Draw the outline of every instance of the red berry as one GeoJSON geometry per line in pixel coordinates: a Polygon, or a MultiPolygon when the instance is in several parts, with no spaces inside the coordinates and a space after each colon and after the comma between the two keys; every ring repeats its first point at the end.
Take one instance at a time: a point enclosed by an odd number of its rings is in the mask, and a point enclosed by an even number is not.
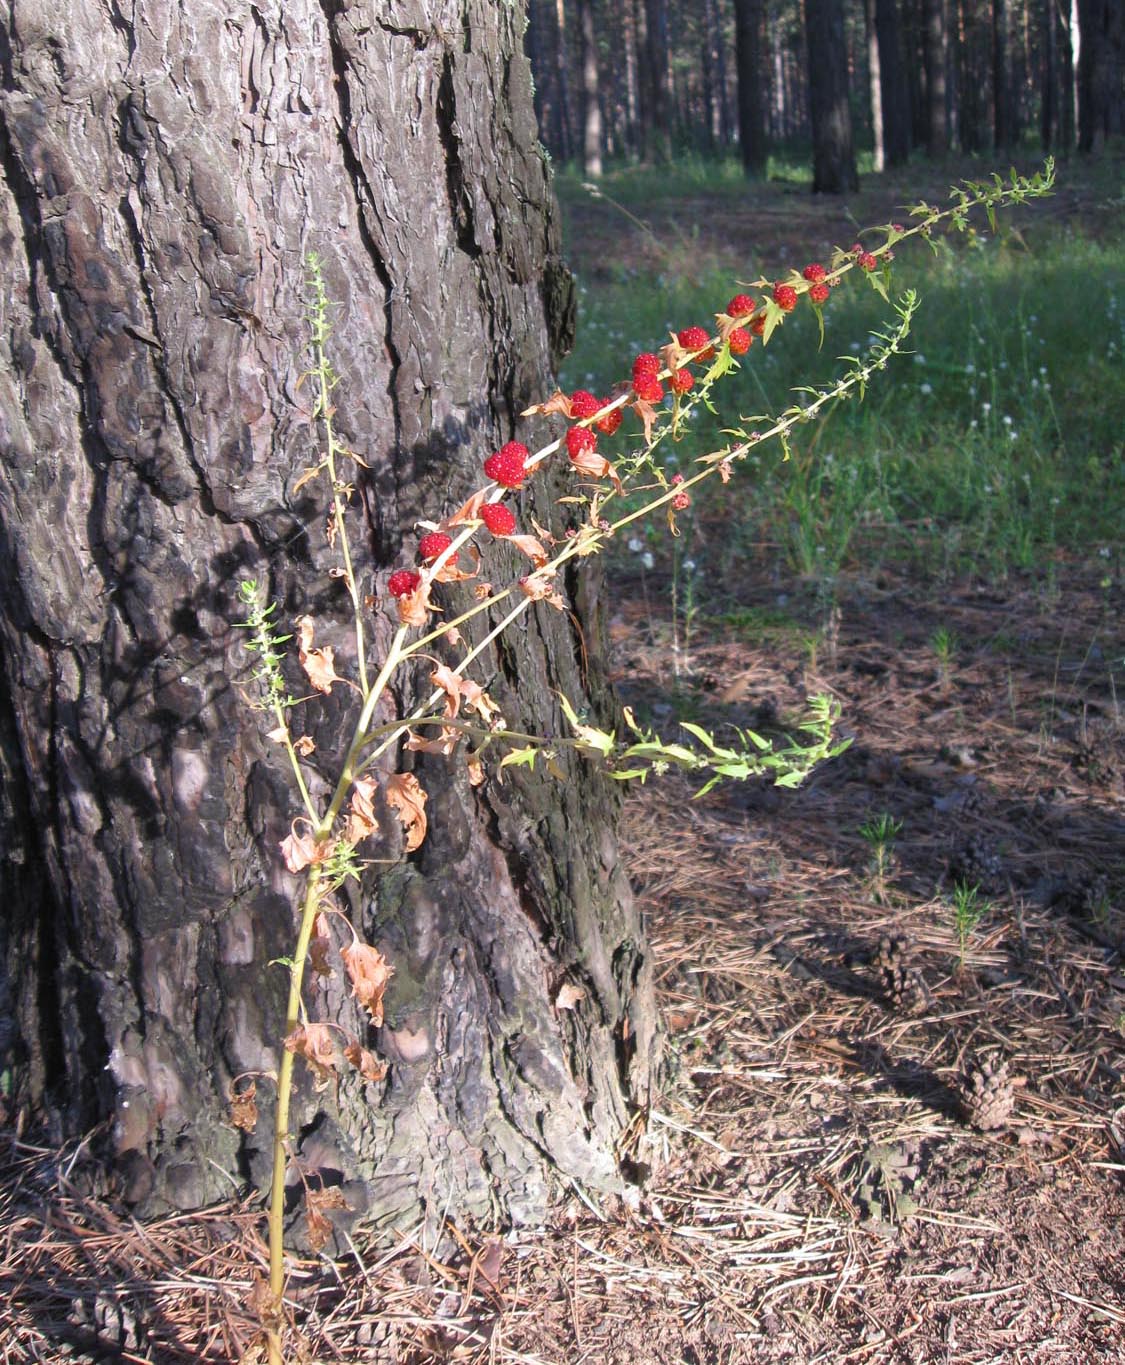
{"type": "Polygon", "coordinates": [[[669,387],[675,392],[681,394],[690,390],[694,382],[692,374],[685,368],[680,368],[669,377],[669,387]]]}
{"type": "Polygon", "coordinates": [[[706,361],[713,357],[714,351],[710,344],[710,335],[702,326],[691,326],[681,330],[678,334],[678,340],[681,347],[686,350],[702,352],[694,358],[699,361],[706,361]]]}
{"type": "Polygon", "coordinates": [[[450,536],[441,532],[431,532],[419,539],[418,550],[421,557],[425,562],[431,562],[437,559],[453,542],[450,536]]]}
{"type": "Polygon", "coordinates": [[[575,426],[570,428],[566,435],[566,444],[568,453],[573,460],[582,454],[596,449],[596,434],[588,427],[575,426]]]}
{"type": "Polygon", "coordinates": [[[865,271],[871,272],[877,268],[877,259],[873,254],[866,252],[861,252],[857,259],[858,265],[865,271]]]}
{"type": "Polygon", "coordinates": [[[415,592],[421,583],[421,576],[415,571],[403,569],[395,572],[390,576],[387,586],[388,592],[396,598],[404,598],[415,592]]]}
{"type": "Polygon", "coordinates": [[[676,494],[672,500],[672,507],[677,510],[682,510],[691,505],[691,495],[686,492],[681,492],[676,494]]]}
{"type": "Polygon", "coordinates": [[[660,359],[655,355],[650,353],[640,353],[633,362],[632,372],[634,381],[643,376],[655,378],[659,374],[661,367],[660,359]]]}
{"type": "Polygon", "coordinates": [[[638,398],[651,404],[659,403],[664,398],[664,390],[662,384],[653,377],[643,375],[634,379],[634,388],[638,398]]]}
{"type": "Polygon", "coordinates": [[[773,298],[778,307],[787,312],[792,311],[796,305],[797,299],[796,290],[791,286],[780,282],[775,285],[773,292],[773,298]]]}
{"type": "Polygon", "coordinates": [[[728,343],[731,353],[735,355],[742,355],[746,353],[752,344],[752,334],[743,327],[734,327],[728,337],[728,343]]]}
{"type": "Polygon", "coordinates": [[[572,417],[579,420],[593,417],[599,410],[603,403],[591,393],[584,390],[577,390],[572,393],[570,399],[572,417]]]}
{"type": "Polygon", "coordinates": [[[828,300],[831,291],[827,283],[819,282],[813,285],[808,292],[810,300],[817,305],[822,305],[828,300]]]}
{"type": "Polygon", "coordinates": [[[753,313],[756,301],[744,294],[738,294],[731,299],[727,306],[727,312],[730,317],[737,318],[748,316],[753,313]]]}
{"type": "Polygon", "coordinates": [[[766,320],[766,313],[761,313],[754,318],[751,322],[750,329],[753,335],[762,336],[764,332],[766,320]]]}
{"type": "Polygon", "coordinates": [[[802,273],[804,279],[814,284],[821,282],[825,279],[827,272],[824,266],[818,263],[811,263],[805,267],[802,273]]]}
{"type": "Polygon", "coordinates": [[[611,436],[619,427],[623,418],[623,410],[619,407],[603,415],[595,424],[599,431],[611,436]]]}
{"type": "Polygon", "coordinates": [[[516,522],[514,515],[506,505],[498,502],[484,504],[480,510],[480,517],[487,529],[495,536],[508,536],[515,530],[516,522]]]}
{"type": "Polygon", "coordinates": [[[505,487],[517,488],[521,485],[526,473],[525,467],[529,452],[526,446],[516,441],[509,441],[484,462],[484,472],[488,478],[505,487]]]}
{"type": "Polygon", "coordinates": [[[684,482],[684,476],[682,473],[678,473],[673,475],[670,481],[672,486],[676,486],[684,482]]]}

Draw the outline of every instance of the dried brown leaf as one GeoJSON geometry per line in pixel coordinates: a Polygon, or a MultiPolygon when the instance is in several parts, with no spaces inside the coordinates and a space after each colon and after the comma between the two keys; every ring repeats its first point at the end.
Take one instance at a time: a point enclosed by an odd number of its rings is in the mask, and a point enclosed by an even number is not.
{"type": "Polygon", "coordinates": [[[313,753],[316,747],[315,743],[309,735],[303,735],[294,742],[294,749],[301,757],[306,757],[313,753]]]}
{"type": "Polygon", "coordinates": [[[486,499],[486,490],[482,489],[476,492],[441,524],[441,529],[448,531],[453,528],[467,523],[479,520],[479,512],[481,507],[486,499]]]}
{"type": "Polygon", "coordinates": [[[532,535],[519,533],[498,537],[513,545],[533,561],[537,568],[545,564],[549,556],[544,546],[539,539],[532,535]]]}
{"type": "Polygon", "coordinates": [[[308,960],[314,972],[319,976],[331,977],[333,973],[328,957],[331,947],[331,939],[328,929],[328,917],[322,912],[318,912],[314,920],[313,930],[308,947],[308,960]]]}
{"type": "Polygon", "coordinates": [[[541,403],[533,405],[522,412],[521,416],[561,414],[569,419],[572,415],[570,398],[560,390],[556,390],[550,397],[541,403]]]}
{"type": "Polygon", "coordinates": [[[377,786],[375,779],[367,776],[358,778],[354,781],[345,833],[346,842],[354,845],[364,838],[378,832],[378,824],[375,813],[373,799],[377,786]]]}
{"type": "Polygon", "coordinates": [[[326,694],[331,692],[332,684],[336,681],[344,681],[336,673],[334,667],[334,653],[332,647],[314,648],[312,644],[315,624],[312,617],[306,615],[299,618],[297,622],[298,646],[298,656],[300,664],[315,689],[326,694]]]}
{"type": "Polygon", "coordinates": [[[459,730],[447,727],[442,727],[438,738],[428,739],[411,732],[403,747],[409,751],[429,753],[447,757],[456,747],[462,735],[459,730]]]}
{"type": "Polygon", "coordinates": [[[370,1051],[362,1047],[357,1041],[352,1041],[344,1050],[344,1057],[359,1070],[364,1079],[372,1083],[378,1083],[385,1079],[388,1069],[387,1064],[370,1051]]]}
{"type": "Polygon", "coordinates": [[[299,833],[298,822],[294,822],[289,836],[280,843],[283,858],[289,871],[295,874],[313,864],[323,861],[330,851],[331,845],[329,841],[316,842],[311,830],[299,833]]]}
{"type": "Polygon", "coordinates": [[[252,1081],[243,1091],[236,1090],[236,1083],[232,1080],[229,1090],[229,1095],[231,1114],[231,1123],[236,1127],[248,1133],[254,1132],[259,1114],[256,1103],[256,1082],[252,1081]]]}
{"type": "Polygon", "coordinates": [[[340,954],[353,986],[353,996],[367,1009],[373,1023],[377,1028],[383,1023],[383,994],[394,969],[377,949],[362,943],[357,939],[340,954]]]}
{"type": "Polygon", "coordinates": [[[394,774],[388,779],[386,789],[387,802],[396,812],[404,828],[406,839],[406,851],[411,852],[418,848],[425,838],[427,823],[424,808],[428,795],[412,773],[394,774]]]}
{"type": "Polygon", "coordinates": [[[420,627],[427,623],[432,606],[430,602],[430,584],[423,581],[414,592],[397,599],[397,610],[400,623],[407,626],[420,627]]]}
{"type": "Polygon", "coordinates": [[[463,680],[460,675],[446,665],[440,663],[430,675],[432,684],[445,692],[446,698],[444,713],[448,719],[454,718],[459,714],[463,680]]]}
{"type": "Polygon", "coordinates": [[[335,1067],[335,1051],[331,1028],[326,1023],[309,1023],[296,1027],[286,1038],[284,1044],[287,1050],[297,1055],[303,1056],[317,1078],[319,1089],[330,1080],[335,1067]]]}

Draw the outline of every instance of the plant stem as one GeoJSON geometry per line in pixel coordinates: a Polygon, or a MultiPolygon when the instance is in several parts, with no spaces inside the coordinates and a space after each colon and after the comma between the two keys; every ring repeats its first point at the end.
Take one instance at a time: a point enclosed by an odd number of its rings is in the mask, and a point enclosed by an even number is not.
{"type": "MultiPolygon", "coordinates": [[[[268,1221],[269,1235],[269,1289],[272,1318],[267,1327],[268,1365],[282,1365],[284,1357],[282,1339],[284,1280],[284,1232],[285,1174],[288,1156],[288,1132],[295,1054],[283,1044],[278,1065],[277,1095],[273,1147],[273,1163],[268,1221]]],[[[289,994],[287,1006],[285,1039],[289,1037],[299,1023],[304,967],[316,913],[321,897],[319,868],[314,865],[309,871],[303,902],[299,933],[289,971],[289,994]]]]}

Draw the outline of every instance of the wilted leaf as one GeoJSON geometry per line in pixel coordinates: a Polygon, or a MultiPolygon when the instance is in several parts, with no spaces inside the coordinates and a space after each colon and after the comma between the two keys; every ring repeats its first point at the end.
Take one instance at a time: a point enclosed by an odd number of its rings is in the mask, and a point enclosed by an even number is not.
{"type": "Polygon", "coordinates": [[[569,419],[572,414],[570,398],[560,390],[556,390],[550,397],[541,403],[532,406],[522,412],[521,416],[561,414],[569,419]]]}
{"type": "Polygon", "coordinates": [[[427,823],[424,808],[428,796],[412,773],[394,774],[388,780],[386,790],[387,802],[396,812],[404,828],[406,839],[406,851],[411,852],[418,848],[425,838],[427,823]]]}
{"type": "Polygon", "coordinates": [[[609,461],[595,451],[584,451],[569,458],[572,468],[600,480],[613,472],[613,467],[609,461]]]}
{"type": "Polygon", "coordinates": [[[468,779],[471,787],[478,787],[485,781],[486,773],[482,762],[478,754],[473,753],[467,756],[468,779]]]}
{"type": "Polygon", "coordinates": [[[294,742],[294,748],[299,755],[303,757],[307,757],[315,751],[315,743],[309,735],[303,735],[294,742]]]}
{"type": "Polygon", "coordinates": [[[335,1187],[316,1189],[305,1187],[307,1225],[306,1230],[309,1243],[313,1251],[320,1251],[328,1241],[332,1233],[332,1224],[324,1211],[330,1209],[350,1209],[341,1191],[335,1187]]]}
{"type": "Polygon", "coordinates": [[[299,661],[313,687],[324,694],[330,693],[332,685],[335,681],[344,681],[335,673],[333,651],[332,647],[313,648],[312,643],[315,625],[312,617],[305,615],[297,620],[298,650],[299,661]]]}
{"type": "Polygon", "coordinates": [[[519,585],[524,594],[535,601],[546,600],[557,609],[561,610],[565,609],[565,603],[557,591],[553,579],[553,574],[542,571],[538,571],[519,580],[519,585]]]}
{"type": "Polygon", "coordinates": [[[364,1048],[356,1041],[352,1041],[344,1050],[344,1057],[359,1070],[364,1079],[372,1083],[378,1083],[385,1079],[388,1069],[387,1064],[370,1051],[364,1048]]]}
{"type": "Polygon", "coordinates": [[[242,1092],[236,1091],[236,1084],[233,1080],[230,1085],[229,1094],[231,1110],[231,1121],[234,1126],[248,1133],[254,1131],[258,1117],[258,1112],[255,1100],[256,1094],[256,1082],[251,1082],[242,1092]]]}
{"type": "Polygon", "coordinates": [[[430,675],[432,683],[446,693],[445,715],[451,719],[456,717],[460,709],[461,693],[463,678],[445,664],[439,664],[430,675]]]}
{"type": "Polygon", "coordinates": [[[644,427],[646,443],[651,443],[652,429],[658,419],[658,410],[653,404],[638,398],[626,406],[631,406],[641,420],[644,427]]]}
{"type": "Polygon", "coordinates": [[[482,489],[473,494],[461,507],[444,520],[442,528],[448,530],[466,523],[479,520],[479,511],[486,498],[486,492],[482,489]]]}
{"type": "Polygon", "coordinates": [[[310,1023],[296,1028],[286,1038],[284,1044],[288,1051],[303,1056],[322,1086],[330,1080],[335,1066],[335,1052],[331,1029],[324,1023],[310,1023]]]}
{"type": "Polygon", "coordinates": [[[403,747],[409,751],[429,753],[444,756],[448,756],[454,750],[461,738],[461,732],[455,728],[443,727],[438,738],[427,739],[411,731],[403,747]]]}
{"type": "Polygon", "coordinates": [[[323,912],[319,912],[314,919],[313,932],[310,938],[308,948],[308,961],[316,974],[325,977],[331,977],[333,973],[327,957],[331,947],[331,940],[328,930],[328,918],[323,912]]]}
{"type": "Polygon", "coordinates": [[[281,842],[280,846],[286,866],[291,873],[298,873],[308,866],[323,861],[330,850],[330,842],[324,841],[318,843],[310,830],[298,833],[298,822],[294,822],[290,835],[281,842]]]}
{"type": "Polygon", "coordinates": [[[353,987],[353,995],[368,1011],[374,1025],[379,1028],[383,1021],[383,995],[388,981],[394,970],[378,950],[355,939],[350,946],[342,950],[341,956],[353,987]]]}
{"type": "Polygon", "coordinates": [[[536,567],[540,567],[548,561],[548,554],[541,541],[534,536],[527,534],[512,534],[500,537],[513,545],[532,560],[536,567]]]}
{"type": "Polygon", "coordinates": [[[378,831],[378,823],[374,812],[373,798],[378,785],[374,778],[364,776],[355,779],[349,806],[349,812],[345,832],[345,838],[348,843],[354,845],[378,831]]]}
{"type": "Polygon", "coordinates": [[[491,724],[494,718],[501,715],[500,709],[487,693],[476,683],[470,680],[464,680],[461,685],[461,694],[467,707],[477,713],[486,723],[491,724]]]}
{"type": "Polygon", "coordinates": [[[421,627],[427,623],[431,608],[430,597],[430,584],[423,581],[414,592],[397,599],[397,610],[400,623],[408,626],[421,627]]]}
{"type": "Polygon", "coordinates": [[[564,982],[560,987],[555,999],[555,1008],[559,1010],[572,1010],[584,999],[586,994],[583,989],[569,982],[564,982]]]}

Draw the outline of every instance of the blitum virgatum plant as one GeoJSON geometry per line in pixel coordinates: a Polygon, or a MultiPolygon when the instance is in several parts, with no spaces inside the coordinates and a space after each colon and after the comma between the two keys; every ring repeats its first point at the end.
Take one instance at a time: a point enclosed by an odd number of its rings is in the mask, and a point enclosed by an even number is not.
{"type": "MultiPolygon", "coordinates": [[[[874,231],[874,238],[775,281],[754,280],[715,315],[714,327],[686,326],[661,347],[633,359],[631,377],[606,399],[582,390],[555,394],[523,414],[564,420],[565,432],[534,452],[514,438],[483,460],[483,483],[457,509],[420,524],[415,564],[391,571],[383,585],[398,621],[382,659],[369,658],[368,603],[356,576],[347,521],[356,467],[364,464],[336,435],[332,394],[337,382],[328,354],[332,314],[319,259],[309,257],[312,366],[302,382],[312,390],[311,415],[319,431],[319,455],[295,485],[324,480],[331,505],[326,530],[352,610],[355,653],[341,676],[332,647],[317,645],[315,620],[304,615],[280,634],[277,606],[256,581],[241,584],[248,649],[256,655],[254,704],[268,716],[270,737],[287,755],[299,808],[279,851],[290,873],[303,877],[293,954],[282,962],[289,979],[285,1032],[279,1048],[268,1225],[269,1277],[257,1296],[271,1365],[284,1360],[284,1212],[292,1085],[298,1056],[324,1084],[347,1065],[373,1083],[385,1078],[386,1066],[367,1045],[335,1023],[310,1019],[304,998],[306,972],[331,973],[334,951],[374,1029],[383,1023],[383,995],[394,966],[359,936],[333,896],[346,880],[360,877],[364,841],[377,832],[375,766],[384,755],[423,751],[465,762],[474,785],[512,765],[547,765],[564,746],[583,754],[613,779],[640,779],[675,768],[695,775],[702,795],[721,780],[768,776],[781,786],[796,786],[817,763],[844,747],[832,738],[838,706],[823,696],[810,700],[800,739],[777,744],[753,732],[735,729],[723,743],[697,724],[685,721],[683,742],[668,741],[624,711],[620,732],[590,726],[565,695],[558,699],[569,733],[545,736],[514,732],[470,669],[485,650],[535,604],[565,610],[559,570],[597,553],[635,522],[661,514],[673,536],[696,488],[706,480],[729,481],[733,468],[762,442],[778,438],[787,454],[793,433],[831,405],[864,394],[867,383],[903,347],[918,300],[910,291],[893,304],[894,320],[865,358],[843,357],[840,377],[826,387],[797,389],[798,400],[779,414],[741,419],[689,475],[667,475],[659,457],[699,407],[714,413],[712,392],[760,339],[763,346],[803,300],[816,311],[823,341],[825,305],[844,278],[857,271],[889,303],[890,264],[897,244],[916,235],[928,239],[943,225],[964,231],[970,209],[981,205],[994,223],[995,209],[1049,193],[1054,178],[1051,163],[1037,176],[956,187],[951,208],[914,207],[911,227],[892,223],[874,231]],[[327,800],[314,799],[303,765],[315,745],[290,726],[295,698],[284,667],[294,639],[298,664],[315,695],[345,684],[355,693],[355,715],[346,749],[327,800]],[[561,503],[564,533],[521,527],[506,499],[555,458],[565,458],[575,481],[561,503]],[[376,724],[396,673],[407,663],[428,661],[439,642],[458,662],[434,664],[429,697],[406,715],[376,724]],[[514,582],[496,586],[484,576],[493,541],[506,541],[528,558],[528,571],[514,582]],[[432,597],[439,583],[472,582],[474,603],[452,619],[443,618],[432,597]],[[465,642],[460,628],[487,611],[500,617],[475,645],[465,642]],[[608,455],[598,442],[613,435],[631,417],[626,447],[608,455]],[[343,925],[344,947],[335,950],[336,925],[343,925]]],[[[383,780],[383,802],[402,824],[404,854],[413,853],[427,836],[427,793],[407,766],[383,780]]],[[[306,1190],[307,1237],[314,1246],[326,1244],[339,1191],[306,1190]]],[[[247,1130],[256,1123],[256,1079],[243,1076],[231,1084],[232,1119],[247,1130]]]]}

